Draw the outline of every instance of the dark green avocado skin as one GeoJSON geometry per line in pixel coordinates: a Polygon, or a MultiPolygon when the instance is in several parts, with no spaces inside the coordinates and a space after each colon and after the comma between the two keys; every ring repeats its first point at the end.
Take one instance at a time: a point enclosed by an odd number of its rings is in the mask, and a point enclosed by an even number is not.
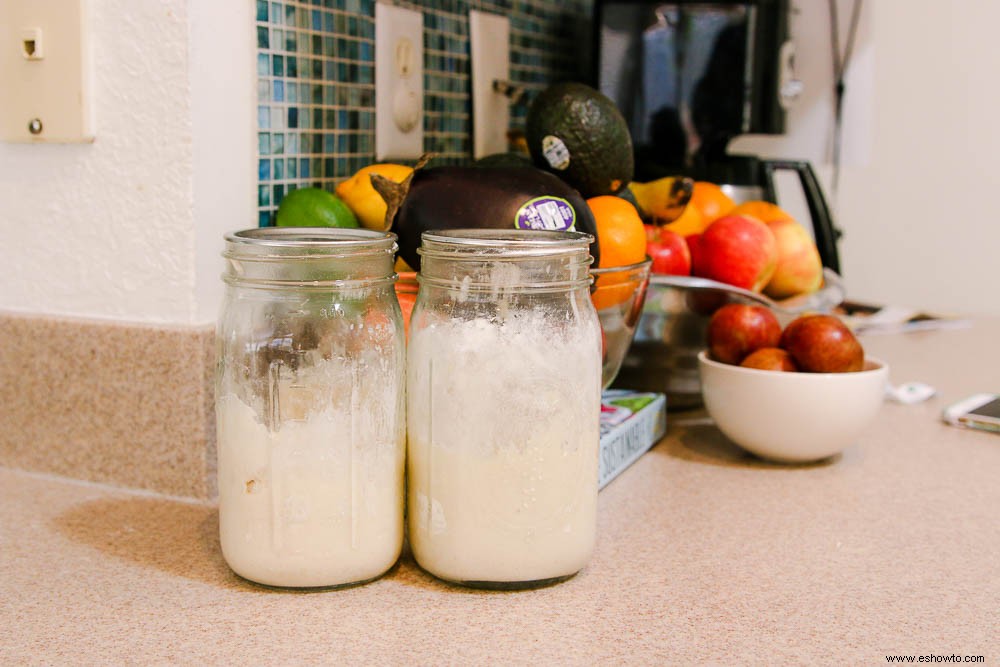
{"type": "Polygon", "coordinates": [[[596,196],[617,194],[633,179],[634,169],[633,145],[627,123],[613,102],[597,90],[584,84],[568,82],[553,85],[541,92],[530,105],[526,121],[526,140],[534,163],[539,167],[555,173],[578,190],[585,199],[596,196]],[[562,142],[568,155],[568,165],[554,165],[545,152],[546,137],[552,137],[562,142]]]}
{"type": "Polygon", "coordinates": [[[574,230],[591,234],[595,239],[590,248],[596,267],[599,256],[596,222],[588,205],[578,192],[556,176],[534,167],[493,167],[444,166],[415,170],[409,190],[393,220],[392,231],[398,235],[399,254],[410,267],[419,272],[420,258],[416,251],[420,247],[422,233],[431,230],[469,228],[514,228],[518,212],[524,204],[538,197],[553,197],[566,200],[575,212],[574,230]]]}

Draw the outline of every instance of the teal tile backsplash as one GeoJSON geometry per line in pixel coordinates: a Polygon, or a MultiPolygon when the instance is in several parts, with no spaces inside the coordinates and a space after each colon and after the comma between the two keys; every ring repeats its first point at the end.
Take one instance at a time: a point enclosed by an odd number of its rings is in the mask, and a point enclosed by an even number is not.
{"type": "MultiPolygon", "coordinates": [[[[374,0],[304,0],[272,2],[256,0],[258,168],[258,197],[259,225],[269,225],[283,194],[298,187],[317,186],[329,189],[374,160],[374,0]]],[[[434,0],[394,3],[422,12],[424,23],[424,147],[445,162],[460,163],[471,159],[471,119],[468,12],[473,9],[502,14],[511,18],[511,79],[533,92],[556,80],[586,76],[583,40],[588,39],[592,0],[434,0]]],[[[512,107],[512,128],[523,127],[525,107],[512,107]]]]}

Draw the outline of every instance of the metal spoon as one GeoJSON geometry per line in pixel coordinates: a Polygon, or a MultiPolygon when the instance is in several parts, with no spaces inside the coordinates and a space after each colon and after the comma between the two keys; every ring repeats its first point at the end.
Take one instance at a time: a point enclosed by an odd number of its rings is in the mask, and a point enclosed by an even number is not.
{"type": "Polygon", "coordinates": [[[776,311],[787,314],[796,314],[808,311],[828,311],[845,300],[846,292],[841,279],[837,273],[825,267],[823,271],[824,279],[823,287],[815,292],[799,295],[778,301],[772,299],[762,294],[709,279],[690,276],[654,275],[650,276],[650,284],[655,285],[700,290],[712,290],[719,291],[764,305],[776,311]]]}

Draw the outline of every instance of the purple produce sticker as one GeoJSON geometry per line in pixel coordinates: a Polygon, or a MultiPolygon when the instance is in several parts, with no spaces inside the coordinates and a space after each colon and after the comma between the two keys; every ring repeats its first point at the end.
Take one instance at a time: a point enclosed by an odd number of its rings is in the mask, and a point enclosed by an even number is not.
{"type": "Polygon", "coordinates": [[[575,225],[575,211],[567,200],[555,197],[544,196],[532,199],[521,206],[516,215],[515,222],[515,228],[522,229],[560,231],[573,230],[575,225]]]}

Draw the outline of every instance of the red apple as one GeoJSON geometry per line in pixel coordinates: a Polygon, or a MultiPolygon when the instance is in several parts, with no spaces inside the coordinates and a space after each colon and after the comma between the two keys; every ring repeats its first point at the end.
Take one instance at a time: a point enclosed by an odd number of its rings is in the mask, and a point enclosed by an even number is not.
{"type": "Polygon", "coordinates": [[[747,355],[761,348],[770,347],[777,347],[781,336],[781,326],[773,313],[764,306],[739,303],[730,303],[719,308],[710,318],[707,329],[707,341],[711,358],[723,363],[740,364],[747,355]]]}
{"type": "Polygon", "coordinates": [[[657,241],[659,240],[660,232],[661,228],[659,226],[648,224],[642,224],[645,232],[647,243],[657,241]]]}
{"type": "Polygon", "coordinates": [[[776,347],[766,347],[758,349],[746,356],[740,364],[740,366],[750,368],[764,370],[771,370],[789,372],[796,372],[798,369],[791,356],[787,351],[776,347]]]}
{"type": "Polygon", "coordinates": [[[775,270],[778,256],[777,243],[773,233],[767,225],[754,217],[742,215],[730,215],[718,219],[710,224],[701,235],[698,249],[694,254],[693,274],[735,286],[760,292],[771,278],[775,270]]]}
{"type": "Polygon", "coordinates": [[[670,275],[690,275],[691,269],[691,255],[686,242],[682,236],[670,230],[662,229],[659,240],[647,243],[647,253],[652,259],[651,271],[655,274],[670,275]]]}
{"type": "Polygon", "coordinates": [[[700,252],[701,233],[693,234],[685,236],[685,240],[688,246],[692,261],[692,272],[693,272],[695,264],[699,261],[698,256],[700,252]]]}
{"type": "Polygon", "coordinates": [[[763,291],[774,299],[781,299],[818,290],[822,283],[822,262],[816,245],[808,231],[793,218],[766,223],[776,237],[778,253],[777,265],[773,275],[763,291]]]}
{"type": "Polygon", "coordinates": [[[814,314],[801,316],[788,324],[781,336],[779,346],[788,351],[801,371],[831,373],[861,371],[864,365],[864,354],[862,346],[853,333],[842,321],[831,315],[814,314]]]}

